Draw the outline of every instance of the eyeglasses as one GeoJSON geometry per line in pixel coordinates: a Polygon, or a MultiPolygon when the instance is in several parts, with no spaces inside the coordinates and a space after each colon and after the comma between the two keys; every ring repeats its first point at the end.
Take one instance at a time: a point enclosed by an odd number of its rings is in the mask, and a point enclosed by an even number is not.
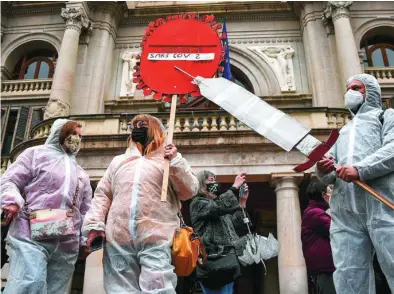
{"type": "Polygon", "coordinates": [[[130,123],[128,124],[131,131],[132,130],[135,128],[148,128],[149,126],[149,125],[148,121],[137,121],[133,123],[135,124],[134,125],[130,123]]]}

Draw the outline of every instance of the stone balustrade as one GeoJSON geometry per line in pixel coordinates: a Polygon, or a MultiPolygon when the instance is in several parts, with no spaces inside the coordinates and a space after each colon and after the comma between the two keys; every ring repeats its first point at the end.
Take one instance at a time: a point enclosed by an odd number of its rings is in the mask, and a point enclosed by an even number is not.
{"type": "MultiPolygon", "coordinates": [[[[174,128],[174,133],[208,133],[235,132],[251,130],[250,128],[229,114],[223,111],[217,111],[215,112],[178,112],[176,116],[174,128]]],[[[87,115],[71,116],[70,119],[74,119],[81,123],[84,135],[117,135],[130,133],[130,127],[131,121],[134,115],[129,114],[125,116],[118,114],[104,114],[102,115],[87,115]]],[[[350,116],[346,110],[321,109],[320,111],[312,111],[296,109],[298,110],[288,110],[287,113],[310,127],[314,129],[327,129],[340,128],[350,120],[350,116]]],[[[42,122],[33,128],[31,134],[31,138],[42,138],[48,136],[54,119],[50,119],[42,122]]],[[[169,119],[169,113],[160,112],[152,114],[161,120],[165,127],[169,119]]]]}
{"type": "Polygon", "coordinates": [[[334,113],[328,112],[327,115],[327,120],[328,128],[334,129],[335,128],[341,128],[350,121],[351,118],[349,113],[334,113]]]}
{"type": "Polygon", "coordinates": [[[365,73],[372,75],[381,83],[385,83],[389,82],[392,83],[394,82],[394,67],[373,67],[369,68],[365,68],[365,73]]]}
{"type": "Polygon", "coordinates": [[[39,138],[46,137],[49,135],[53,122],[53,120],[47,120],[49,121],[44,121],[44,123],[40,124],[34,128],[33,129],[31,135],[32,138],[39,138]]]}
{"type": "MultiPolygon", "coordinates": [[[[176,116],[174,128],[174,133],[199,132],[209,132],[232,131],[250,130],[250,128],[230,115],[224,113],[222,114],[207,114],[209,113],[201,114],[194,114],[189,112],[187,113],[183,113],[176,116]]],[[[129,133],[130,131],[129,126],[131,122],[131,119],[120,119],[120,124],[119,133],[129,133]]],[[[169,119],[169,115],[157,115],[165,127],[167,127],[167,123],[169,119]]]]}
{"type": "Polygon", "coordinates": [[[33,79],[29,80],[3,80],[1,86],[2,86],[1,91],[2,97],[7,96],[23,95],[30,94],[49,94],[52,87],[52,79],[33,79]]]}

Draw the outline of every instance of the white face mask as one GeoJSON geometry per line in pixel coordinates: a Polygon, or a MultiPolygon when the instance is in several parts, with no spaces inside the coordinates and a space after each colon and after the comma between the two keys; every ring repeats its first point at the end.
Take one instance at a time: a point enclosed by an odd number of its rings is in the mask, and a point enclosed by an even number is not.
{"type": "Polygon", "coordinates": [[[80,147],[81,139],[78,135],[72,135],[70,134],[65,140],[64,144],[72,153],[76,152],[79,148],[80,147]]]}
{"type": "Polygon", "coordinates": [[[360,105],[364,102],[363,94],[357,91],[351,90],[350,88],[345,95],[345,105],[349,110],[356,111],[360,105]]]}

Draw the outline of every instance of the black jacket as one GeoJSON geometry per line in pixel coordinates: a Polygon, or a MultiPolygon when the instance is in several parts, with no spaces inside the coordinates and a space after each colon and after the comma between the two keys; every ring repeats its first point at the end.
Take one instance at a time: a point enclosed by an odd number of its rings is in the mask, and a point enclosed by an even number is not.
{"type": "Polygon", "coordinates": [[[231,251],[235,251],[236,255],[242,255],[244,249],[246,244],[246,238],[238,236],[235,228],[240,228],[245,225],[243,222],[242,210],[240,208],[238,200],[238,190],[233,187],[213,200],[200,195],[196,196],[192,201],[190,207],[191,222],[194,229],[200,236],[206,251],[208,255],[215,254],[226,254],[231,251]]]}

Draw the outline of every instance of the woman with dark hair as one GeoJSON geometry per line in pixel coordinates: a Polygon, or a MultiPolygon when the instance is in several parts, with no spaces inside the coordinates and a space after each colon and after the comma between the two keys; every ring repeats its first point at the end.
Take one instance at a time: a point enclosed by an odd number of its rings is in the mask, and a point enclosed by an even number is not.
{"type": "Polygon", "coordinates": [[[316,294],[336,294],[333,280],[333,273],[335,269],[331,250],[329,233],[331,218],[327,211],[329,207],[328,203],[331,193],[331,188],[322,183],[317,180],[313,180],[308,186],[306,192],[309,199],[309,203],[303,214],[301,229],[301,237],[303,248],[303,252],[306,263],[308,273],[311,277],[316,289],[316,294]]]}
{"type": "Polygon", "coordinates": [[[201,171],[197,176],[199,183],[199,190],[198,194],[192,201],[190,207],[190,212],[192,224],[197,233],[199,233],[204,246],[207,253],[208,261],[206,265],[199,265],[197,269],[197,275],[203,290],[204,294],[216,293],[221,294],[227,294],[232,293],[233,287],[233,283],[240,274],[240,266],[237,259],[237,255],[241,255],[246,243],[246,238],[239,238],[234,227],[243,226],[242,217],[236,218],[234,213],[240,209],[240,205],[246,207],[246,197],[239,197],[239,190],[243,184],[246,196],[248,193],[248,188],[245,182],[245,174],[241,173],[236,177],[234,183],[230,189],[223,193],[222,192],[214,174],[208,171],[201,171]]]}
{"type": "Polygon", "coordinates": [[[44,145],[27,148],[6,171],[1,178],[1,205],[6,214],[6,220],[11,223],[7,238],[11,250],[10,261],[10,271],[4,293],[16,294],[66,293],[69,281],[72,275],[78,257],[80,246],[85,245],[86,241],[80,234],[83,219],[85,214],[90,207],[92,192],[88,175],[77,163],[75,158],[80,148],[81,136],[81,125],[77,122],[64,119],[59,119],[54,122],[49,135],[44,145]]]}

